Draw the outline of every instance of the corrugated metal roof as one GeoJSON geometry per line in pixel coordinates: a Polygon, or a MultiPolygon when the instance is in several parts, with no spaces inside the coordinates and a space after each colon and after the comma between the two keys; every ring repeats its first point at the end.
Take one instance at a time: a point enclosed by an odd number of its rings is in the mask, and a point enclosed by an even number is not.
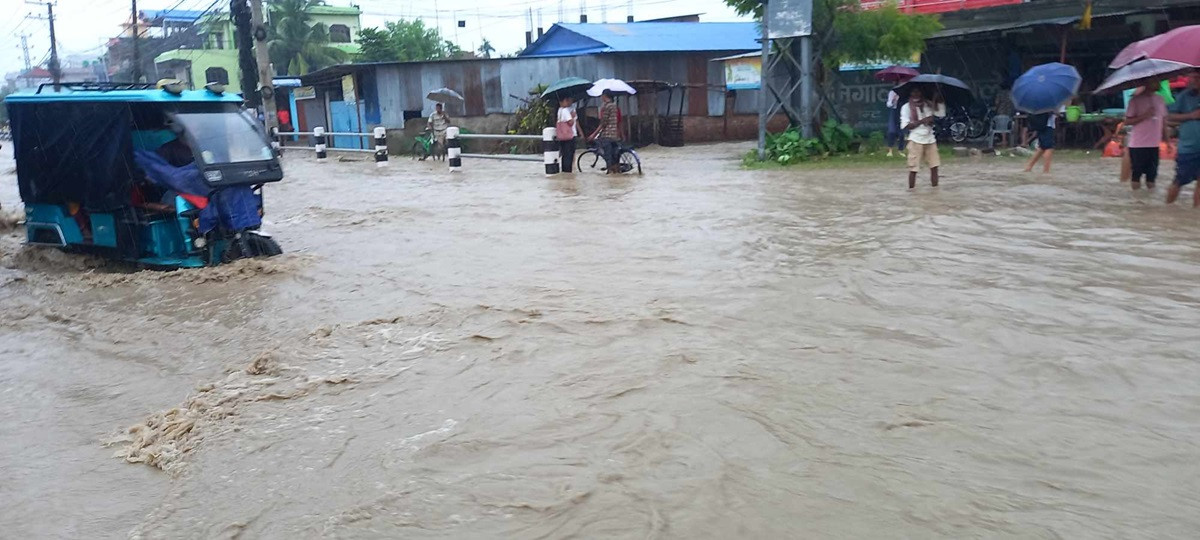
{"type": "Polygon", "coordinates": [[[160,21],[181,22],[194,22],[207,12],[199,10],[177,10],[141,10],[142,16],[147,20],[156,22],[160,21]]]}
{"type": "Polygon", "coordinates": [[[522,52],[522,57],[543,57],[625,52],[661,52],[753,50],[761,47],[758,40],[761,36],[761,30],[755,22],[716,23],[636,22],[617,24],[555,24],[548,32],[522,52]]]}

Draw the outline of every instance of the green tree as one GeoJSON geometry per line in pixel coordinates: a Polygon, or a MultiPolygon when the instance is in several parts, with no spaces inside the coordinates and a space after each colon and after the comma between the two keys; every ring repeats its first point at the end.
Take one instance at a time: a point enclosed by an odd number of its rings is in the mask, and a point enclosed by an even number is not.
{"type": "Polygon", "coordinates": [[[485,58],[491,59],[492,53],[496,52],[496,50],[489,40],[485,38],[482,43],[477,50],[478,53],[485,58]]]}
{"type": "Polygon", "coordinates": [[[363,62],[403,61],[420,61],[450,58],[461,53],[461,49],[441,36],[437,29],[426,27],[421,19],[410,21],[405,20],[386,22],[384,28],[364,28],[359,33],[359,43],[361,51],[355,58],[363,62]]]}
{"type": "MultiPolygon", "coordinates": [[[[942,28],[936,16],[902,13],[894,2],[870,10],[863,9],[858,0],[813,0],[813,39],[825,69],[848,62],[903,61],[925,50],[925,40],[942,28]]],[[[760,0],[725,0],[741,15],[753,14],[758,21],[762,19],[764,2],[760,0]]]]}
{"type": "Polygon", "coordinates": [[[300,75],[349,60],[349,54],[330,45],[328,29],[325,24],[313,21],[309,9],[322,4],[321,0],[271,0],[268,5],[270,16],[268,50],[278,75],[300,75]]]}

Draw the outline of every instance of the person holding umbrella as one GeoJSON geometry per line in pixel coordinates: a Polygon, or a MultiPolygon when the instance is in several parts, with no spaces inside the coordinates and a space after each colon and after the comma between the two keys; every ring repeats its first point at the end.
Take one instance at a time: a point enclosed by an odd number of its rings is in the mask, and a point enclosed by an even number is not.
{"type": "Polygon", "coordinates": [[[926,99],[924,91],[921,87],[913,87],[909,93],[909,101],[900,108],[900,120],[908,134],[908,148],[907,163],[909,171],[908,180],[909,189],[915,189],[917,176],[922,160],[930,167],[931,186],[938,187],[940,157],[933,125],[939,116],[944,116],[944,109],[938,107],[926,99]]]}
{"type": "Polygon", "coordinates": [[[1038,149],[1025,168],[1025,172],[1030,172],[1036,163],[1044,157],[1043,172],[1050,173],[1055,143],[1056,116],[1065,111],[1065,105],[1078,91],[1082,78],[1074,67],[1060,63],[1048,63],[1033,67],[1018,78],[1013,85],[1012,98],[1016,109],[1032,114],[1031,124],[1038,133],[1038,149]]]}
{"type": "Polygon", "coordinates": [[[1131,187],[1135,190],[1140,189],[1143,176],[1148,189],[1154,189],[1160,160],[1160,143],[1165,140],[1167,111],[1166,104],[1162,96],[1158,94],[1159,80],[1150,80],[1130,99],[1126,113],[1125,124],[1133,127],[1127,140],[1132,172],[1131,187]]]}
{"type": "Polygon", "coordinates": [[[446,129],[451,126],[451,119],[444,111],[444,105],[439,101],[435,106],[435,111],[429,118],[427,122],[427,129],[432,130],[439,149],[438,152],[443,154],[446,150],[446,129]]]}
{"type": "Polygon", "coordinates": [[[620,135],[618,125],[619,112],[611,90],[604,90],[601,96],[602,104],[599,111],[600,119],[600,124],[594,132],[590,135],[589,139],[596,140],[599,144],[606,163],[606,174],[620,174],[620,166],[617,158],[620,135]]]}
{"type": "MultiPolygon", "coordinates": [[[[886,106],[889,110],[888,124],[886,132],[886,143],[888,147],[888,158],[894,155],[893,149],[903,154],[907,133],[902,130],[899,110],[902,105],[899,93],[894,87],[888,94],[886,100],[886,106]]],[[[917,70],[903,66],[891,66],[876,73],[875,78],[881,81],[900,85],[921,74],[917,70]]]]}
{"type": "Polygon", "coordinates": [[[575,159],[576,137],[578,133],[577,112],[573,104],[573,98],[564,95],[559,101],[555,131],[559,149],[561,172],[566,173],[572,173],[575,159]]]}
{"type": "MultiPolygon", "coordinates": [[[[1176,161],[1176,179],[1168,190],[1167,204],[1175,203],[1181,191],[1182,187],[1197,180],[1200,175],[1200,72],[1193,72],[1189,75],[1187,88],[1176,96],[1176,102],[1169,107],[1168,122],[1179,123],[1179,143],[1176,161]]],[[[1200,188],[1193,195],[1193,205],[1200,208],[1200,188]]]]}

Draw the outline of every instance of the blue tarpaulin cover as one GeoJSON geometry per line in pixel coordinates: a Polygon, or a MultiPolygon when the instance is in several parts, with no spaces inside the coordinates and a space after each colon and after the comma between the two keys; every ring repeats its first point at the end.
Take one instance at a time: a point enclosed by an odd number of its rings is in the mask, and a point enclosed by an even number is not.
{"type": "Polygon", "coordinates": [[[181,193],[203,196],[209,198],[209,203],[200,213],[200,232],[206,233],[216,227],[218,223],[232,230],[239,230],[256,227],[262,223],[258,211],[258,199],[249,186],[238,186],[225,188],[213,193],[204,181],[201,171],[194,163],[179,167],[173,166],[155,152],[147,150],[136,150],[133,157],[150,180],[159,186],[181,193]]]}

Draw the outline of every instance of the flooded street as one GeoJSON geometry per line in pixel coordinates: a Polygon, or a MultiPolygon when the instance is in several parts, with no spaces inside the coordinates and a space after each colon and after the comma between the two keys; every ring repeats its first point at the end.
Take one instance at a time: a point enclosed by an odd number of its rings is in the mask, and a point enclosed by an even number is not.
{"type": "MultiPolygon", "coordinates": [[[[905,190],[902,159],[890,167],[741,169],[744,143],[646,151],[643,177],[584,174],[546,179],[539,164],[467,161],[461,173],[398,157],[384,170],[364,161],[317,163],[309,152],[288,152],[285,182],[266,188],[267,222],[286,255],[210,269],[170,272],[142,271],[49,250],[22,249],[20,232],[0,223],[0,418],[0,526],[10,538],[1161,538],[1194,536],[1200,523],[1200,211],[1137,193],[1117,181],[1114,162],[1061,160],[1051,176],[1022,175],[1017,158],[948,159],[938,189],[905,190]]],[[[9,143],[0,152],[0,201],[7,213],[19,205],[9,143]]]]}

